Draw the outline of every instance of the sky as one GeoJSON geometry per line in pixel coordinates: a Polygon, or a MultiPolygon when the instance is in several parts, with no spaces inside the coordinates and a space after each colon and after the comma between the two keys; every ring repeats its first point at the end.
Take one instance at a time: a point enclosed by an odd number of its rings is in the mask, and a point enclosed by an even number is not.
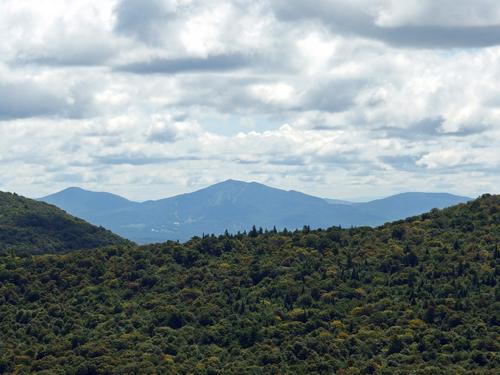
{"type": "Polygon", "coordinates": [[[499,192],[500,180],[500,5],[499,0],[209,0],[0,0],[0,189],[36,198],[72,186],[115,193],[137,200],[156,199],[191,191],[228,179],[252,181],[330,198],[367,199],[407,191],[440,191],[472,196],[499,192]]]}

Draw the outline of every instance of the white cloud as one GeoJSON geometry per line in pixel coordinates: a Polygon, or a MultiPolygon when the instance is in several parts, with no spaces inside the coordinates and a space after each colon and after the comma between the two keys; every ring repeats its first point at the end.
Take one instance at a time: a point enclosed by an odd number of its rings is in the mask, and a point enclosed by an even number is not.
{"type": "Polygon", "coordinates": [[[260,100],[266,103],[277,103],[275,104],[285,103],[289,102],[296,94],[294,88],[290,85],[286,83],[275,83],[273,84],[259,84],[251,86],[250,89],[251,93],[255,96],[257,100],[260,100]]]}
{"type": "Polygon", "coordinates": [[[448,149],[435,152],[428,153],[418,160],[416,164],[424,166],[431,169],[446,167],[454,167],[460,164],[464,161],[465,157],[464,153],[458,150],[452,149],[448,149]]]}
{"type": "Polygon", "coordinates": [[[91,65],[103,63],[114,55],[120,46],[124,47],[123,43],[110,32],[113,24],[112,7],[114,2],[93,0],[89,1],[69,1],[53,0],[48,7],[46,3],[29,0],[15,1],[9,0],[0,2],[0,31],[2,39],[0,50],[7,61],[26,63],[34,62],[39,63],[78,65],[91,65]]]}
{"type": "Polygon", "coordinates": [[[500,22],[500,6],[494,1],[442,1],[311,1],[251,0],[201,2],[197,0],[94,0],[54,1],[49,5],[34,0],[0,1],[0,173],[4,176],[0,188],[37,196],[71,185],[113,191],[141,199],[160,197],[197,188],[228,178],[254,180],[325,196],[345,198],[379,196],[403,190],[444,190],[473,195],[498,189],[500,164],[500,93],[496,84],[500,79],[500,43],[495,28],[500,22]]]}

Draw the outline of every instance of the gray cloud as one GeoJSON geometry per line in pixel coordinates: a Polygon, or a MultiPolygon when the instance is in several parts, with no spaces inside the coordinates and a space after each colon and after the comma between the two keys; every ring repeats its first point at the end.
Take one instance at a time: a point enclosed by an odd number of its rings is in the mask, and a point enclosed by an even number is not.
{"type": "Polygon", "coordinates": [[[67,88],[52,87],[50,83],[41,84],[34,81],[20,81],[0,82],[0,120],[4,121],[18,119],[38,117],[56,117],[77,119],[91,117],[95,115],[97,110],[92,95],[92,89],[85,84],[80,84],[67,88]]]}
{"type": "Polygon", "coordinates": [[[328,79],[321,82],[315,82],[315,86],[308,90],[303,100],[299,105],[297,110],[316,110],[326,112],[339,112],[344,111],[350,108],[354,105],[354,100],[360,91],[367,82],[365,80],[355,79],[328,79]]]}
{"type": "Polygon", "coordinates": [[[61,67],[67,66],[71,67],[94,66],[104,65],[107,61],[113,57],[116,51],[109,46],[100,46],[95,44],[91,47],[83,48],[77,43],[73,44],[67,48],[62,47],[56,51],[47,52],[25,51],[21,51],[10,63],[11,66],[38,65],[61,67]]]}
{"type": "Polygon", "coordinates": [[[405,139],[415,140],[420,139],[427,139],[429,138],[443,136],[443,132],[441,131],[441,127],[445,119],[441,117],[436,117],[434,118],[426,118],[422,120],[406,126],[397,128],[395,127],[382,127],[376,130],[381,131],[386,137],[390,138],[395,137],[405,139]]]}
{"type": "MultiPolygon", "coordinates": [[[[379,40],[392,45],[414,48],[477,48],[491,46],[500,44],[500,25],[452,25],[448,24],[438,25],[416,25],[406,24],[388,27],[378,25],[373,14],[368,13],[366,8],[359,4],[337,0],[333,1],[321,0],[313,2],[307,1],[295,1],[292,7],[287,0],[271,0],[276,15],[281,19],[291,22],[306,20],[315,20],[322,23],[335,33],[342,33],[348,35],[356,35],[367,38],[379,40]]],[[[438,1],[435,6],[439,7],[438,1]]]]}
{"type": "Polygon", "coordinates": [[[204,58],[189,57],[173,59],[156,59],[149,61],[134,63],[120,66],[115,69],[118,71],[140,74],[170,74],[196,72],[218,72],[231,71],[243,68],[249,66],[253,60],[252,58],[238,54],[221,55],[215,55],[204,58]]]}
{"type": "Polygon", "coordinates": [[[69,105],[63,98],[52,92],[27,82],[9,83],[0,83],[0,120],[7,120],[21,118],[27,118],[37,116],[47,116],[59,114],[66,108],[67,109],[69,105]]]}
{"type": "Polygon", "coordinates": [[[384,163],[388,164],[398,170],[413,171],[417,170],[419,168],[416,164],[421,155],[417,156],[409,155],[388,155],[380,157],[380,160],[384,163]]]}
{"type": "Polygon", "coordinates": [[[93,159],[97,163],[107,165],[123,165],[140,166],[154,164],[158,164],[173,163],[183,161],[195,161],[200,160],[200,157],[192,156],[178,156],[174,157],[166,156],[149,156],[145,154],[141,153],[129,154],[131,153],[126,153],[122,154],[118,154],[102,156],[98,156],[93,159]]]}
{"type": "Polygon", "coordinates": [[[261,163],[260,160],[250,160],[242,158],[235,158],[237,159],[233,159],[232,161],[239,164],[246,165],[258,164],[261,163]]]}
{"type": "Polygon", "coordinates": [[[410,140],[415,140],[436,139],[436,137],[464,137],[484,132],[488,129],[488,126],[483,124],[476,124],[472,126],[463,126],[459,131],[451,131],[445,132],[442,127],[446,119],[442,116],[425,118],[422,120],[399,128],[393,127],[381,127],[376,130],[385,134],[385,137],[392,138],[393,137],[410,140]]]}
{"type": "Polygon", "coordinates": [[[147,140],[151,142],[164,143],[172,143],[176,141],[178,137],[178,133],[175,128],[169,127],[163,127],[161,128],[154,128],[149,131],[147,135],[147,140]]]}
{"type": "Polygon", "coordinates": [[[57,87],[50,87],[49,84],[45,85],[38,84],[30,81],[0,82],[0,120],[8,120],[37,117],[53,117],[82,118],[91,116],[95,114],[95,109],[93,99],[83,86],[72,88],[67,96],[62,90],[58,92],[57,87]]]}
{"type": "Polygon", "coordinates": [[[124,35],[131,36],[141,41],[150,43],[157,42],[161,39],[162,30],[169,21],[175,15],[166,8],[166,2],[161,0],[120,0],[115,8],[116,20],[114,28],[116,32],[124,35]]]}
{"type": "Polygon", "coordinates": [[[385,28],[379,27],[368,28],[362,35],[368,37],[379,39],[394,45],[421,48],[456,48],[460,47],[471,48],[475,48],[492,46],[500,44],[500,25],[492,26],[406,26],[385,28]]]}

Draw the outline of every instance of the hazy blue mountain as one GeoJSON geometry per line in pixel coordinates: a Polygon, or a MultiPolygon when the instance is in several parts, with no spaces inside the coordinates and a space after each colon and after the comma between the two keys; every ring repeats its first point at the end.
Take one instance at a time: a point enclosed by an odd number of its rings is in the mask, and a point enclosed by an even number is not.
{"type": "Polygon", "coordinates": [[[454,195],[446,193],[433,193],[407,192],[368,202],[360,203],[353,203],[354,206],[369,214],[378,214],[384,217],[385,221],[392,221],[424,213],[434,208],[442,208],[465,202],[471,199],[467,197],[454,195]]]}
{"type": "Polygon", "coordinates": [[[117,210],[138,205],[138,203],[130,201],[120,196],[105,192],[95,192],[89,191],[76,187],[70,187],[59,192],[45,197],[42,200],[50,204],[61,205],[72,211],[90,212],[94,212],[97,210],[117,210]]]}
{"type": "Polygon", "coordinates": [[[141,205],[140,203],[131,201],[117,195],[105,192],[97,192],[89,191],[76,187],[71,187],[54,194],[41,198],[40,200],[54,205],[64,210],[73,215],[84,219],[96,225],[101,225],[112,230],[116,229],[117,225],[128,225],[134,218],[134,214],[141,205]]]}
{"type": "Polygon", "coordinates": [[[375,224],[379,218],[342,205],[330,205],[320,198],[293,191],[286,191],[269,187],[258,183],[248,183],[239,181],[229,180],[195,192],[161,200],[144,202],[142,207],[148,214],[144,218],[150,227],[156,227],[157,230],[174,235],[177,234],[180,239],[187,238],[194,234],[211,233],[220,233],[227,229],[231,232],[247,230],[254,224],[266,228],[301,228],[306,224],[312,227],[325,227],[333,225],[349,225],[353,222],[366,225],[375,224]],[[159,223],[164,225],[158,228],[159,223]]]}
{"type": "Polygon", "coordinates": [[[335,199],[325,198],[326,201],[331,204],[337,204],[352,205],[355,203],[353,202],[337,199],[335,199]]]}
{"type": "Polygon", "coordinates": [[[468,200],[468,198],[442,194],[409,193],[371,202],[355,203],[333,200],[327,200],[298,192],[278,189],[254,182],[250,183],[232,180],[228,180],[194,192],[159,200],[142,202],[133,202],[112,194],[91,192],[76,188],[70,188],[41,199],[95,224],[103,226],[127,238],[140,243],[156,242],[168,240],[185,240],[195,235],[206,233],[223,233],[226,229],[231,232],[248,230],[254,225],[265,228],[290,229],[301,228],[305,225],[315,228],[339,225],[344,227],[366,225],[372,226],[382,224],[390,220],[404,218],[435,207],[440,208],[468,200]]]}

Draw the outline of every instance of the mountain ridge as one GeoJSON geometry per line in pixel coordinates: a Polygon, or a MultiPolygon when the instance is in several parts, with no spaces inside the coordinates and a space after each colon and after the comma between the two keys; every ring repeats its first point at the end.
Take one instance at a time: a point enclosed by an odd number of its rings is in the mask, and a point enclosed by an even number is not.
{"type": "Polygon", "coordinates": [[[441,208],[466,201],[470,199],[445,193],[405,193],[369,202],[330,202],[325,199],[294,190],[285,190],[272,187],[256,182],[246,182],[229,179],[192,192],[161,199],[135,202],[110,193],[101,193],[82,190],[75,190],[84,197],[77,202],[69,196],[76,191],[66,189],[60,192],[41,198],[41,200],[55,205],[90,222],[103,226],[125,237],[140,243],[160,242],[167,240],[186,240],[195,235],[206,233],[220,234],[227,230],[233,233],[248,230],[254,225],[265,228],[292,229],[301,228],[305,225],[315,228],[335,225],[346,226],[377,226],[389,221],[400,219],[435,208],[441,208]],[[416,194],[420,197],[417,208],[401,201],[401,197],[415,200],[416,194]],[[400,205],[399,209],[383,207],[385,205],[400,205]],[[109,198],[114,204],[101,204],[109,198]],[[422,204],[422,197],[426,197],[427,204],[422,204]],[[391,213],[385,216],[384,211],[391,213]]]}
{"type": "Polygon", "coordinates": [[[46,253],[56,253],[84,249],[90,249],[110,245],[130,245],[130,241],[126,240],[103,228],[92,225],[84,220],[70,215],[53,205],[23,197],[16,194],[0,192],[0,253],[37,254],[46,253]]]}

